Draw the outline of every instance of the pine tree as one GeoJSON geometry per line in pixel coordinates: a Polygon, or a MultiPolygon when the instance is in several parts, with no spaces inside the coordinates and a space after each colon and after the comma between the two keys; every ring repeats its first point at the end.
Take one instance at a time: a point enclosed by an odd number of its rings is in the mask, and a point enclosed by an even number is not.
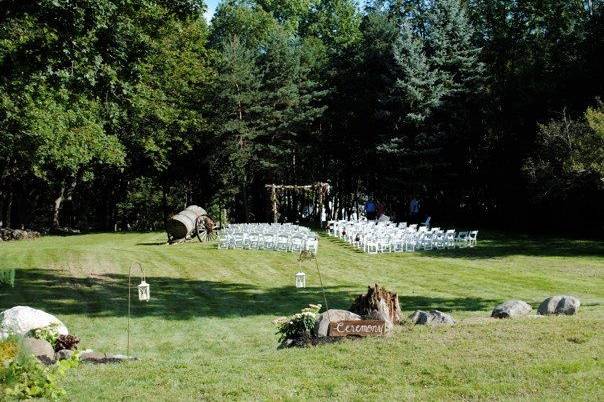
{"type": "Polygon", "coordinates": [[[384,143],[380,149],[387,151],[400,151],[406,147],[412,146],[415,136],[424,130],[426,120],[441,103],[442,99],[446,92],[438,78],[438,73],[431,69],[430,60],[426,57],[422,39],[414,34],[408,21],[404,21],[401,25],[392,50],[395,62],[392,74],[394,82],[393,90],[389,94],[389,101],[394,104],[395,112],[392,121],[392,128],[394,136],[384,143]]]}
{"type": "Polygon", "coordinates": [[[300,147],[303,143],[304,134],[308,134],[313,123],[325,109],[318,102],[325,93],[316,89],[316,85],[308,77],[308,69],[302,64],[299,38],[279,29],[273,32],[259,58],[262,81],[261,89],[262,95],[259,122],[261,135],[259,139],[259,155],[261,166],[265,169],[267,181],[281,180],[296,181],[297,177],[292,177],[292,163],[295,169],[295,155],[300,152],[300,147]]]}
{"type": "MultiPolygon", "coordinates": [[[[425,44],[425,50],[430,62],[430,67],[436,77],[436,84],[441,90],[441,104],[434,112],[430,120],[430,129],[425,131],[421,138],[422,146],[433,151],[424,161],[429,168],[433,191],[442,191],[452,195],[451,199],[462,199],[471,194],[479,179],[479,164],[482,158],[481,143],[484,133],[483,121],[485,69],[479,58],[481,50],[473,44],[474,31],[467,16],[464,3],[459,0],[436,0],[427,15],[428,27],[425,44]]],[[[457,208],[456,204],[452,203],[442,209],[457,208]]]]}
{"type": "Polygon", "coordinates": [[[259,73],[256,63],[256,54],[242,44],[237,36],[233,36],[223,43],[217,68],[218,74],[212,99],[214,107],[212,118],[214,122],[212,133],[214,153],[211,158],[211,168],[217,176],[223,201],[239,195],[243,209],[243,220],[248,221],[250,217],[250,212],[248,196],[248,186],[256,168],[257,150],[256,140],[259,134],[258,117],[260,113],[259,106],[261,99],[259,73]]]}
{"type": "Polygon", "coordinates": [[[430,61],[430,67],[438,74],[437,83],[442,86],[447,97],[459,97],[478,91],[484,75],[484,65],[479,61],[480,49],[473,45],[472,40],[474,32],[460,0],[436,0],[427,17],[429,29],[426,39],[426,51],[430,61]]]}

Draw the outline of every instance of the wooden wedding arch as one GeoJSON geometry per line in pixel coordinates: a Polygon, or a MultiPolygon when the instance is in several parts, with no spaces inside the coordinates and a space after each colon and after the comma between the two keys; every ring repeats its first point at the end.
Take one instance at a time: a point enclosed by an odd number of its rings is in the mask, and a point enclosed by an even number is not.
{"type": "Polygon", "coordinates": [[[327,195],[329,194],[330,187],[329,183],[317,182],[312,184],[306,185],[267,184],[265,187],[269,192],[273,222],[278,222],[280,217],[279,206],[285,203],[294,203],[298,206],[305,207],[309,204],[313,206],[313,214],[315,219],[320,223],[321,215],[327,195]],[[302,196],[301,200],[295,200],[296,196],[302,196]],[[280,201],[280,197],[282,200],[285,196],[285,200],[280,201]]]}

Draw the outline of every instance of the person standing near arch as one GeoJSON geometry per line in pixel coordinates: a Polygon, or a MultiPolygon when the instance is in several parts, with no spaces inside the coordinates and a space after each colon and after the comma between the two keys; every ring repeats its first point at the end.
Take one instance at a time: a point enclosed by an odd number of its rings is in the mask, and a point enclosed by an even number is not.
{"type": "Polygon", "coordinates": [[[413,196],[410,202],[409,207],[409,212],[410,222],[417,222],[418,216],[419,218],[420,206],[420,201],[414,196],[413,196]]]}
{"type": "Polygon", "coordinates": [[[372,199],[368,199],[368,200],[365,204],[364,208],[365,210],[365,214],[368,220],[375,220],[377,211],[377,207],[375,203],[372,199]]]}

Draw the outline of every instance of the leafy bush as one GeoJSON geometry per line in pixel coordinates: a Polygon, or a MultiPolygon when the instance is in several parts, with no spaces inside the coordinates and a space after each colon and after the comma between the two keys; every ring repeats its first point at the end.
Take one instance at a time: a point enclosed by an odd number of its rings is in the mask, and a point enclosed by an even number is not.
{"type": "Polygon", "coordinates": [[[584,117],[573,119],[564,113],[561,119],[538,125],[536,140],[536,148],[534,154],[526,160],[523,170],[530,185],[532,209],[535,213],[533,219],[542,220],[544,224],[552,223],[574,227],[578,221],[583,229],[598,229],[604,216],[599,207],[604,200],[604,134],[602,124],[604,112],[601,107],[597,109],[589,109],[584,117]],[[557,218],[552,220],[552,215],[557,218]]]}
{"type": "Polygon", "coordinates": [[[59,334],[58,330],[59,324],[52,324],[42,328],[35,329],[30,332],[30,336],[42,340],[49,342],[54,348],[56,344],[59,334]]]}
{"type": "Polygon", "coordinates": [[[12,359],[5,362],[0,366],[0,399],[14,398],[19,399],[44,398],[52,400],[56,400],[65,395],[65,390],[57,384],[65,375],[68,369],[75,367],[79,364],[79,358],[74,354],[71,359],[63,360],[52,366],[46,367],[34,356],[26,352],[19,348],[18,352],[12,359]]]}
{"type": "Polygon", "coordinates": [[[279,336],[279,342],[282,342],[288,339],[298,339],[307,337],[311,337],[316,321],[316,317],[322,306],[320,305],[309,304],[307,308],[302,309],[302,311],[291,316],[283,319],[277,322],[278,328],[277,333],[279,336]]]}

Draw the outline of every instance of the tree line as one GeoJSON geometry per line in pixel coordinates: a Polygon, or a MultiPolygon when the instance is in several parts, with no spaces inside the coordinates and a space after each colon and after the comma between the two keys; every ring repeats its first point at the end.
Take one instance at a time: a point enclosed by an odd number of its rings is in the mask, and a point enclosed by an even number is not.
{"type": "Polygon", "coordinates": [[[0,7],[0,218],[4,226],[79,227],[90,230],[161,228],[166,217],[192,202],[204,206],[216,217],[226,211],[231,221],[267,221],[271,214],[266,184],[330,183],[331,216],[357,208],[368,196],[382,201],[390,215],[405,221],[409,199],[419,197],[435,221],[499,226],[601,229],[604,218],[604,111],[602,104],[604,37],[604,8],[601,0],[370,0],[362,5],[353,0],[222,0],[210,22],[203,18],[206,7],[202,0],[7,0],[0,7]]]}

